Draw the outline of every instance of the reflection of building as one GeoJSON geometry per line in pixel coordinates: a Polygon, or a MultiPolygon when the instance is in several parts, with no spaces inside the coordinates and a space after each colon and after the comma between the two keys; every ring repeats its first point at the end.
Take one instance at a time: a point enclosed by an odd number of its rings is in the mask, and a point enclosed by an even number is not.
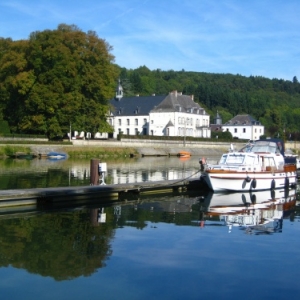
{"type": "MultiPolygon", "coordinates": [[[[116,164],[112,162],[107,162],[107,172],[105,175],[106,183],[113,184],[134,183],[150,181],[171,180],[181,179],[189,177],[196,177],[200,174],[196,174],[199,170],[198,160],[192,160],[183,162],[176,158],[167,158],[161,157],[161,159],[156,157],[148,157],[147,159],[143,158],[138,160],[131,160],[127,163],[116,164]]],[[[71,178],[82,180],[90,180],[90,165],[87,163],[83,164],[73,165],[70,169],[69,173],[71,178]]]]}

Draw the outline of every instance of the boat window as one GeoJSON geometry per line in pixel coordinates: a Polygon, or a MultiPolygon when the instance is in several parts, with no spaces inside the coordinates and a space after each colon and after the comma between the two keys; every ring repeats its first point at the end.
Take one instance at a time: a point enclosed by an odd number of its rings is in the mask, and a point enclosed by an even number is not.
{"type": "Polygon", "coordinates": [[[249,165],[253,165],[256,164],[256,156],[248,155],[247,157],[246,155],[245,164],[249,165]]]}
{"type": "Polygon", "coordinates": [[[274,158],[270,157],[265,157],[264,159],[264,163],[267,168],[267,166],[274,167],[275,167],[275,163],[274,158]]]}
{"type": "Polygon", "coordinates": [[[220,158],[219,164],[225,164],[227,156],[228,155],[222,155],[221,160],[220,158]]]}
{"type": "Polygon", "coordinates": [[[245,155],[241,154],[232,154],[228,155],[226,162],[228,164],[243,164],[245,157],[245,155]]]}

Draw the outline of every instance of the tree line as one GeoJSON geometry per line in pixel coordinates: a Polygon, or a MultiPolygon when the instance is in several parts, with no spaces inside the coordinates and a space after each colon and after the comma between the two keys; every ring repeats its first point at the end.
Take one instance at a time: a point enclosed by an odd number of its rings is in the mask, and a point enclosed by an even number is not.
{"type": "Polygon", "coordinates": [[[166,94],[173,90],[181,91],[185,94],[194,96],[194,100],[204,107],[209,114],[212,124],[217,112],[221,115],[223,123],[227,122],[237,114],[249,114],[262,123],[265,127],[267,136],[277,136],[300,140],[300,84],[295,75],[291,81],[276,78],[270,79],[259,76],[252,76],[248,77],[240,75],[226,74],[218,74],[201,72],[175,71],[149,70],[146,66],[142,66],[136,69],[129,69],[121,68],[120,75],[123,87],[126,95],[131,95],[138,94],[142,95],[157,94],[166,94]]]}
{"type": "Polygon", "coordinates": [[[32,32],[27,40],[14,41],[9,38],[0,38],[0,121],[7,122],[12,133],[46,134],[49,138],[69,132],[70,125],[78,131],[95,132],[111,132],[111,128],[106,121],[106,116],[109,109],[109,100],[114,97],[118,80],[120,79],[125,96],[140,95],[166,95],[174,89],[194,96],[194,100],[204,107],[211,117],[211,124],[218,110],[224,123],[238,114],[249,114],[266,126],[266,135],[283,137],[300,140],[300,84],[296,76],[290,80],[253,76],[247,77],[240,75],[167,70],[151,70],[145,66],[134,69],[127,69],[115,64],[111,45],[103,39],[99,38],[94,31],[83,32],[75,25],[59,24],[58,29],[32,32]]]}

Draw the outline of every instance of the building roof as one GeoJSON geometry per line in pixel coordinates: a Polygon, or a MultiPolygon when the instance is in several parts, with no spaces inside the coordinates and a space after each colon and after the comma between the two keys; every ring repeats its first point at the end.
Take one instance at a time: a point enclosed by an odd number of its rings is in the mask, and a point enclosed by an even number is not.
{"type": "Polygon", "coordinates": [[[152,109],[156,106],[160,104],[166,97],[165,95],[160,95],[162,96],[142,96],[124,97],[119,100],[119,101],[115,99],[111,99],[109,103],[112,107],[112,112],[115,116],[119,115],[120,116],[125,116],[144,115],[148,115],[151,110],[152,109]]]}
{"type": "Polygon", "coordinates": [[[115,98],[110,100],[110,104],[112,108],[112,113],[116,116],[126,116],[145,115],[149,115],[150,112],[185,112],[201,114],[206,115],[205,109],[201,108],[199,104],[194,102],[192,97],[187,95],[182,95],[182,93],[178,93],[177,90],[166,95],[155,96],[142,96],[124,97],[117,99],[115,98]]]}
{"type": "Polygon", "coordinates": [[[236,116],[224,124],[222,125],[225,126],[245,126],[261,125],[261,123],[253,118],[252,116],[248,115],[238,115],[236,116]]]}
{"type": "Polygon", "coordinates": [[[199,104],[194,102],[191,96],[185,95],[181,95],[183,94],[176,91],[173,92],[169,93],[161,103],[153,108],[150,112],[173,112],[177,111],[184,112],[196,113],[198,110],[200,114],[206,114],[205,109],[201,108],[199,104]]]}

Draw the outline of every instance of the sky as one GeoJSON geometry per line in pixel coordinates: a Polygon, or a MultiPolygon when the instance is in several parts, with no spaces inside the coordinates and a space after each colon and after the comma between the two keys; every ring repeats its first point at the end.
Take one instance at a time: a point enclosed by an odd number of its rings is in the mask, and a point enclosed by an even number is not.
{"type": "Polygon", "coordinates": [[[0,38],[27,39],[31,32],[56,29],[59,24],[75,25],[85,32],[89,30],[95,31],[99,38],[105,39],[113,48],[111,52],[115,57],[115,63],[128,69],[135,69],[141,66],[145,66],[152,70],[158,69],[163,70],[206,72],[210,73],[235,74],[246,76],[260,76],[288,80],[293,80],[294,75],[300,80],[300,0],[84,0],[0,0],[0,38]]]}

